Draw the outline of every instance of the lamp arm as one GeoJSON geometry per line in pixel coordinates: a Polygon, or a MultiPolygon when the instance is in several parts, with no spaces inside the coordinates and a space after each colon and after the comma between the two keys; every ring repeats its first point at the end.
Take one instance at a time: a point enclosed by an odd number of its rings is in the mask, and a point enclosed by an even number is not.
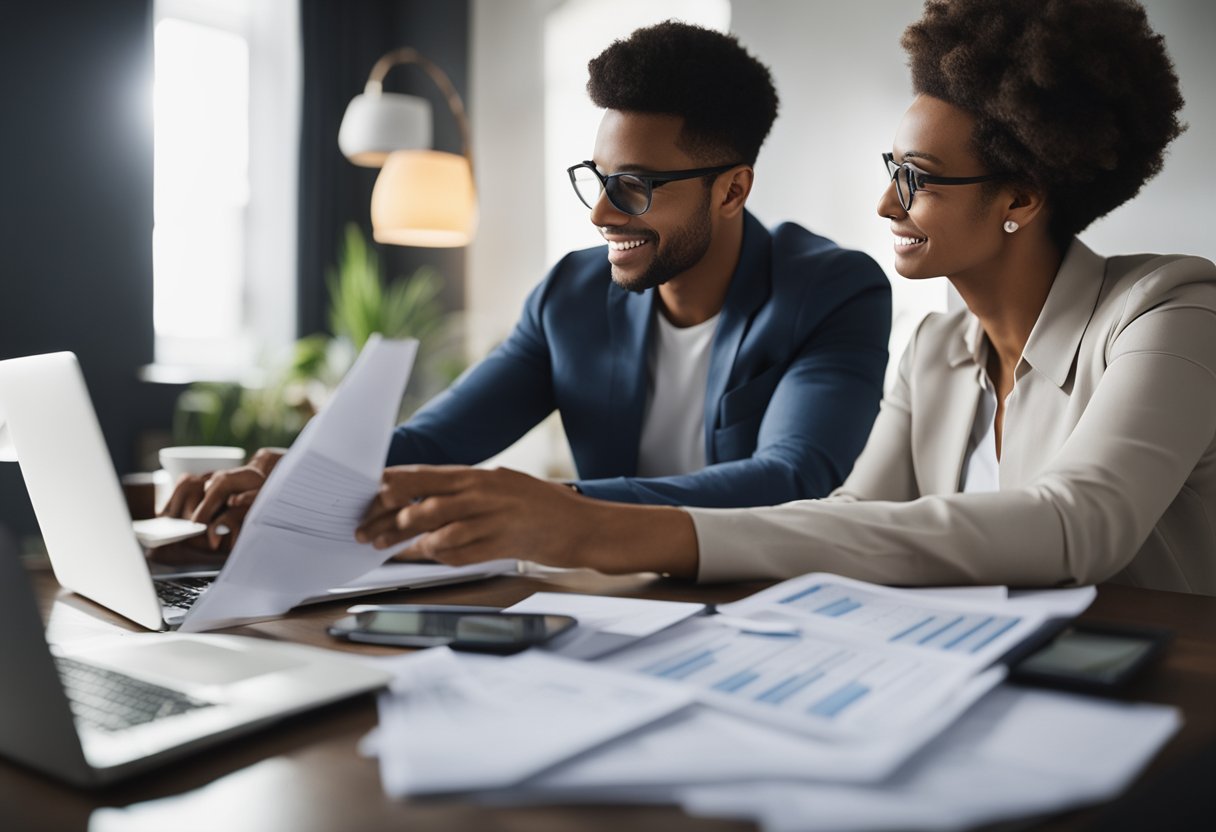
{"type": "Polygon", "coordinates": [[[380,58],[373,67],[365,88],[365,94],[378,95],[382,92],[384,78],[393,66],[401,64],[414,64],[424,70],[444,95],[450,110],[455,118],[461,134],[463,153],[472,169],[473,164],[469,125],[462,99],[447,75],[433,62],[419,53],[415,49],[406,47],[391,51],[380,58]]]}

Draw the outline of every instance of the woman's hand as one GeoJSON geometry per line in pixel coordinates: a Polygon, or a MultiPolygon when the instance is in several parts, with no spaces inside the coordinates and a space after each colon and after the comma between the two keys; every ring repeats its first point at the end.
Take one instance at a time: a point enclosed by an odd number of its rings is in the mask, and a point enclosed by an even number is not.
{"type": "Polygon", "coordinates": [[[545,481],[508,469],[485,470],[460,466],[396,466],[385,471],[380,492],[369,507],[355,537],[383,549],[417,537],[398,557],[412,559],[428,557],[454,566],[506,557],[517,557],[559,565],[584,565],[573,562],[572,553],[589,529],[592,502],[563,485],[545,481]]]}
{"type": "Polygon", "coordinates": [[[587,567],[606,572],[662,571],[685,576],[695,575],[696,541],[691,519],[681,510],[600,502],[580,495],[564,484],[545,481],[508,469],[485,470],[460,466],[396,466],[385,471],[380,491],[369,507],[355,537],[383,549],[416,538],[396,556],[410,559],[429,558],[451,565],[462,565],[511,556],[561,567],[587,567]]]}

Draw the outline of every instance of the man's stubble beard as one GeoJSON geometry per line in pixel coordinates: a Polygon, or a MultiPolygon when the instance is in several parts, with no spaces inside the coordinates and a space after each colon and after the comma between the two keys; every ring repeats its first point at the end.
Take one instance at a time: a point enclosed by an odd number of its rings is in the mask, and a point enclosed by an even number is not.
{"type": "Polygon", "coordinates": [[[712,228],[710,218],[710,209],[712,189],[705,188],[704,199],[690,221],[670,235],[665,246],[656,256],[645,271],[635,279],[621,279],[613,268],[612,278],[616,284],[629,291],[640,293],[659,286],[697,265],[704,257],[709,248],[712,237],[712,228]]]}

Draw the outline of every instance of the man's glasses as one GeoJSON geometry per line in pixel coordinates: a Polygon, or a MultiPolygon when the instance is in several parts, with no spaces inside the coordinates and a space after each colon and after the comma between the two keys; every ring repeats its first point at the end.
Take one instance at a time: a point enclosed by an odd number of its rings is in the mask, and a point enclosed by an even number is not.
{"type": "Polygon", "coordinates": [[[895,182],[897,195],[902,208],[906,211],[910,211],[915,193],[926,185],[959,185],[980,183],[1000,179],[999,175],[990,175],[967,177],[949,177],[930,175],[913,167],[908,163],[897,164],[892,153],[883,153],[882,157],[892,180],[895,182]]]}
{"type": "Polygon", "coordinates": [[[576,194],[589,209],[593,209],[601,194],[606,192],[610,202],[618,211],[635,216],[643,214],[650,210],[653,190],[669,182],[696,178],[720,174],[743,163],[675,171],[644,173],[629,172],[603,175],[596,168],[594,162],[588,160],[568,168],[568,173],[576,194]]]}

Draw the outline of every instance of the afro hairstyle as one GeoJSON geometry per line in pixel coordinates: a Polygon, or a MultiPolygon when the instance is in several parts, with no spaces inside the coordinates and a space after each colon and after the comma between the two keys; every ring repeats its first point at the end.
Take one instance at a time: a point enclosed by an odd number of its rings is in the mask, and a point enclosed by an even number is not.
{"type": "Polygon", "coordinates": [[[1047,195],[1052,238],[1063,247],[1071,237],[1137,194],[1143,185],[1161,170],[1166,146],[1185,129],[1176,116],[1184,104],[1178,80],[1161,36],[1152,31],[1141,5],[1128,0],[927,0],[923,17],[906,29],[901,42],[908,54],[914,90],[945,101],[970,113],[976,120],[973,148],[987,168],[1009,180],[1033,187],[1047,195]]]}
{"type": "Polygon", "coordinates": [[[627,39],[617,40],[589,63],[588,93],[597,107],[622,111],[676,115],[684,119],[680,146],[706,164],[741,162],[753,164],[777,114],[778,99],[769,70],[742,47],[735,37],[694,25],[670,20],[634,31],[627,39]]]}

